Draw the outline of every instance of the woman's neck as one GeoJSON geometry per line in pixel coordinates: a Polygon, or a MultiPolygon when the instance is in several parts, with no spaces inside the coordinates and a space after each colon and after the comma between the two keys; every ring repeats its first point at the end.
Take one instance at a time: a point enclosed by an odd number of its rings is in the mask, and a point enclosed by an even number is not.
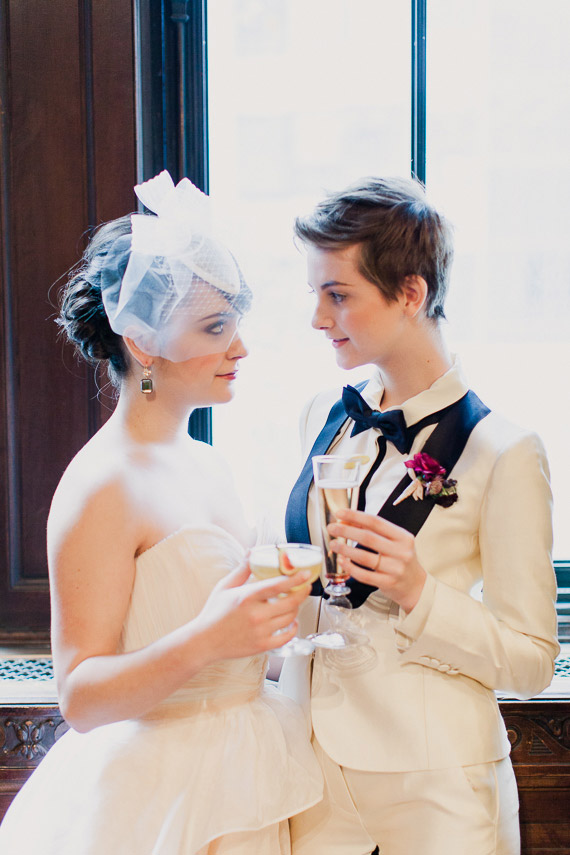
{"type": "Polygon", "coordinates": [[[380,403],[383,410],[393,406],[397,406],[428,388],[452,367],[452,360],[438,323],[426,322],[417,328],[398,353],[393,354],[387,364],[378,365],[384,385],[384,393],[380,403]]]}
{"type": "Polygon", "coordinates": [[[112,418],[114,425],[120,429],[133,441],[140,444],[153,444],[170,445],[175,444],[187,435],[187,425],[190,411],[187,406],[182,407],[179,402],[167,399],[162,395],[158,400],[157,393],[143,394],[140,390],[138,383],[127,380],[123,383],[116,408],[112,418]]]}

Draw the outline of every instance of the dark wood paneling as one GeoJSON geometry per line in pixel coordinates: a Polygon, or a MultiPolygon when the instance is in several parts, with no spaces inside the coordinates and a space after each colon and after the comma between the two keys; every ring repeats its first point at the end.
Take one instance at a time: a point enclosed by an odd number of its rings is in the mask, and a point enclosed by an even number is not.
{"type": "Polygon", "coordinates": [[[20,704],[11,707],[7,706],[0,709],[0,823],[14,797],[55,742],[68,728],[57,706],[53,704],[40,705],[20,704]]]}
{"type": "Polygon", "coordinates": [[[501,707],[512,748],[511,756],[519,790],[522,848],[524,855],[570,855],[570,701],[551,700],[523,702],[516,701],[502,702],[501,707]]]}
{"type": "MultiPolygon", "coordinates": [[[[512,760],[519,788],[522,850],[522,855],[570,855],[570,700],[535,701],[506,701],[501,703],[501,709],[512,745],[512,760]]],[[[68,728],[55,704],[42,706],[21,704],[0,709],[0,821],[11,800],[53,743],[68,728]]]]}
{"type": "Polygon", "coordinates": [[[67,463],[104,419],[109,408],[98,401],[92,370],[78,364],[71,350],[59,341],[53,319],[59,279],[77,260],[91,226],[131,211],[135,204],[132,188],[136,180],[132,0],[59,0],[55,3],[39,3],[35,0],[1,0],[0,48],[2,117],[0,149],[2,252],[2,323],[0,393],[0,450],[3,484],[0,499],[0,641],[48,638],[49,612],[45,542],[45,526],[52,494],[67,463]]]}

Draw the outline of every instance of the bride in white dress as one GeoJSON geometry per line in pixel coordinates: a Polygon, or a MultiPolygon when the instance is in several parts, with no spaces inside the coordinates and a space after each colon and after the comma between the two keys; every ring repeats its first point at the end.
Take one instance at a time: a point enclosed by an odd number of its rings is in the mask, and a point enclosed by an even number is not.
{"type": "Polygon", "coordinates": [[[266,651],[286,643],[295,633],[297,608],[308,592],[304,574],[251,583],[245,556],[251,537],[224,464],[212,448],[187,436],[187,416],[194,407],[230,401],[239,361],[247,354],[237,324],[250,295],[232,255],[207,233],[205,199],[186,179],[175,188],[167,172],[134,189],[154,215],[133,215],[103,226],[93,239],[63,298],[61,324],[81,352],[91,360],[106,361],[120,392],[115,413],[69,464],[54,497],[48,524],[48,553],[52,602],[52,643],[60,706],[71,728],[53,747],[15,799],[0,829],[0,853],[58,855],[282,855],[290,852],[287,819],[321,800],[321,775],[310,747],[302,714],[293,703],[265,686],[266,651]]]}

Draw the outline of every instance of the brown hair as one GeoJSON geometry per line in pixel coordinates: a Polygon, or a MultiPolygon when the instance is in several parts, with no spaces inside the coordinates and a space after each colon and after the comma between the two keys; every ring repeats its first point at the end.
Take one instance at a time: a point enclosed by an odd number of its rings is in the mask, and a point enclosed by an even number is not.
{"type": "Polygon", "coordinates": [[[449,273],[453,257],[453,243],[451,226],[426,200],[423,186],[417,181],[399,178],[366,178],[337,193],[331,194],[318,204],[312,213],[295,221],[295,233],[304,242],[323,249],[337,249],[356,244],[361,244],[359,269],[363,276],[377,286],[387,300],[392,301],[396,299],[406,276],[419,275],[426,281],[428,289],[426,316],[432,318],[444,318],[444,302],[448,287],[449,273]]]}
{"type": "Polygon", "coordinates": [[[91,364],[105,363],[111,382],[118,387],[122,378],[128,373],[129,365],[122,337],[111,329],[103,304],[101,289],[101,273],[104,266],[112,264],[120,281],[129,259],[130,241],[118,242],[116,238],[131,235],[131,219],[128,215],[101,225],[93,235],[78,265],[70,271],[70,275],[61,295],[60,313],[57,322],[80,355],[91,364]],[[121,245],[121,256],[117,259],[117,252],[110,253],[111,247],[121,245]]]}

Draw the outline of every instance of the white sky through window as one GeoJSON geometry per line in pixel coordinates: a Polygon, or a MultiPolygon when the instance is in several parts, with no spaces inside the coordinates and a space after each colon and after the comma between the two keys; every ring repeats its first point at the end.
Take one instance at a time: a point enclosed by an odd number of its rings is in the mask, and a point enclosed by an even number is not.
{"type": "MultiPolygon", "coordinates": [[[[410,4],[379,0],[208,0],[210,192],[224,219],[225,235],[255,294],[254,308],[243,329],[251,353],[243,363],[233,403],[214,409],[214,441],[233,467],[239,491],[253,518],[266,513],[279,528],[288,494],[301,466],[297,418],[305,402],[320,389],[365,378],[367,368],[348,373],[337,368],[331,346],[309,324],[314,300],[308,292],[303,254],[293,245],[292,226],[295,215],[308,211],[323,195],[365,175],[410,175],[410,4]]],[[[564,376],[570,360],[570,317],[567,141],[570,137],[569,60],[563,36],[570,31],[570,4],[563,0],[545,2],[428,0],[427,79],[427,193],[456,226],[456,252],[448,310],[447,338],[459,353],[475,390],[484,401],[518,423],[539,431],[549,452],[555,498],[555,553],[558,558],[570,557],[570,499],[567,495],[566,422],[570,416],[570,393],[564,376]]]]}

